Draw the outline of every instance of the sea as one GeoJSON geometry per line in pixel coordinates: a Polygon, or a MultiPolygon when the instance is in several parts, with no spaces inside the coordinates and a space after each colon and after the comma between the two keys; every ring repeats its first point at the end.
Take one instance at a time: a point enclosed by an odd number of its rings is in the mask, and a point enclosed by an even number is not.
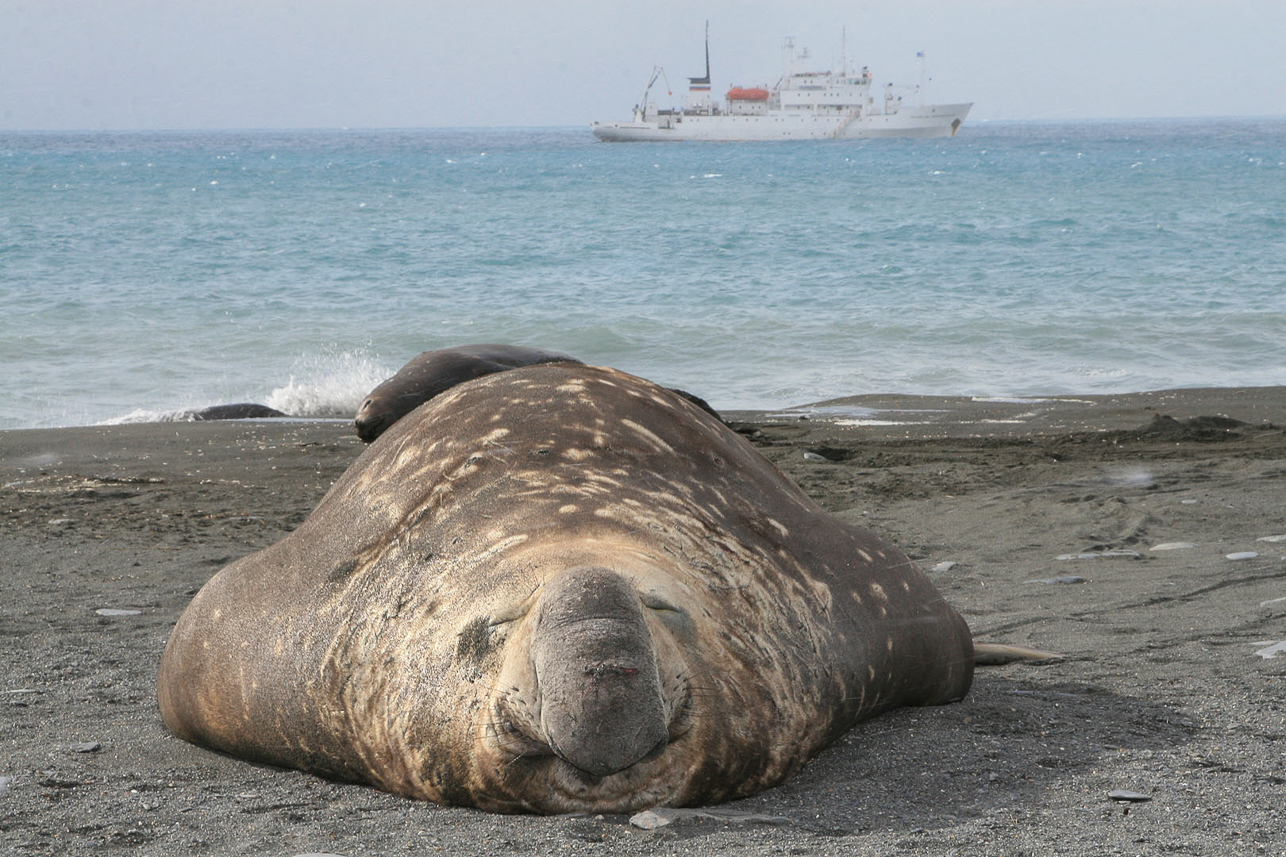
{"type": "Polygon", "coordinates": [[[597,142],[587,128],[73,133],[0,132],[0,430],[166,419],[211,404],[255,401],[301,417],[350,417],[366,393],[422,350],[493,341],[554,349],[697,393],[719,409],[779,409],[867,392],[1003,397],[1130,392],[1182,387],[1286,385],[1286,118],[1034,123],[966,122],[956,138],[735,144],[612,144],[597,142]]]}

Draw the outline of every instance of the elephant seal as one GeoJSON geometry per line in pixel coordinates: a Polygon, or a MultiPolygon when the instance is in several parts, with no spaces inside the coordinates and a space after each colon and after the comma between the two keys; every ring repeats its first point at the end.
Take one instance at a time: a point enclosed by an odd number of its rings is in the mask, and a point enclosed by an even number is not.
{"type": "Polygon", "coordinates": [[[581,362],[572,357],[548,350],[500,344],[474,344],[423,352],[403,366],[395,375],[372,390],[361,404],[354,421],[358,437],[366,443],[372,442],[395,422],[422,404],[461,382],[523,366],[553,362],[581,362]]]}
{"type": "Polygon", "coordinates": [[[703,805],[750,795],[781,782],[859,721],[895,707],[948,703],[966,696],[975,655],[967,624],[900,550],[827,514],[732,430],[665,388],[614,370],[564,362],[516,369],[458,385],[397,423],[344,473],[300,527],[277,543],[227,566],[202,588],[178,621],[162,656],[157,690],[164,723],[181,738],[235,755],[437,802],[507,812],[626,812],[657,805],[703,805]]]}
{"type": "MultiPolygon", "coordinates": [[[[420,405],[460,383],[486,375],[526,366],[554,362],[583,363],[576,358],[555,352],[532,348],[499,344],[480,344],[453,347],[422,353],[410,361],[391,378],[378,386],[364,400],[357,413],[354,422],[359,439],[370,444],[391,425],[420,405]]],[[[674,393],[690,401],[711,415],[721,419],[719,415],[704,399],[680,389],[668,388],[674,393]]]]}
{"type": "Polygon", "coordinates": [[[180,419],[194,421],[217,420],[280,418],[289,416],[283,412],[265,405],[253,403],[237,403],[210,406],[181,413],[180,419]]]}

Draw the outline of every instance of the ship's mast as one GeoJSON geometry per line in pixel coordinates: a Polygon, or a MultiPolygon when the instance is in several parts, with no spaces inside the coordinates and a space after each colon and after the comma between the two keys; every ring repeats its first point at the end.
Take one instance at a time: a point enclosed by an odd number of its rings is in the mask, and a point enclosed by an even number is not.
{"type": "Polygon", "coordinates": [[[711,82],[709,52],[709,25],[707,20],[705,39],[705,75],[701,77],[689,77],[689,88],[685,107],[696,112],[710,112],[715,108],[711,99],[711,82]]]}
{"type": "Polygon", "coordinates": [[[916,54],[920,61],[919,107],[923,107],[925,104],[926,63],[925,51],[920,51],[916,54]]]}
{"type": "Polygon", "coordinates": [[[711,82],[709,50],[709,24],[707,20],[705,30],[705,76],[699,78],[693,77],[689,77],[690,85],[698,85],[703,84],[708,87],[711,82]]]}

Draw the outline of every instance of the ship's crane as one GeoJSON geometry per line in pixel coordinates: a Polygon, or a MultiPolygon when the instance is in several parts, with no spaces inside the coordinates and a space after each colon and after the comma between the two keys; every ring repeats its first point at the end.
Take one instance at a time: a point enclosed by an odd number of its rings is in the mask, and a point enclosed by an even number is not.
{"type": "Polygon", "coordinates": [[[634,109],[634,122],[640,122],[645,121],[649,96],[650,92],[658,77],[665,81],[668,94],[672,96],[672,92],[669,85],[662,66],[658,65],[654,67],[650,78],[643,92],[639,102],[634,109]]]}

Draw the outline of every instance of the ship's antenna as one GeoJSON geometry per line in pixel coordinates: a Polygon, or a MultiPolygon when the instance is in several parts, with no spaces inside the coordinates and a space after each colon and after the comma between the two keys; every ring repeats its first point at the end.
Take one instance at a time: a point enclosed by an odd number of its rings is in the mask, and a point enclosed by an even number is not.
{"type": "Polygon", "coordinates": [[[925,52],[920,50],[917,54],[920,62],[919,106],[923,107],[925,102],[926,63],[925,52]]]}
{"type": "Polygon", "coordinates": [[[847,49],[846,26],[842,28],[841,61],[841,76],[847,77],[847,49]]]}

